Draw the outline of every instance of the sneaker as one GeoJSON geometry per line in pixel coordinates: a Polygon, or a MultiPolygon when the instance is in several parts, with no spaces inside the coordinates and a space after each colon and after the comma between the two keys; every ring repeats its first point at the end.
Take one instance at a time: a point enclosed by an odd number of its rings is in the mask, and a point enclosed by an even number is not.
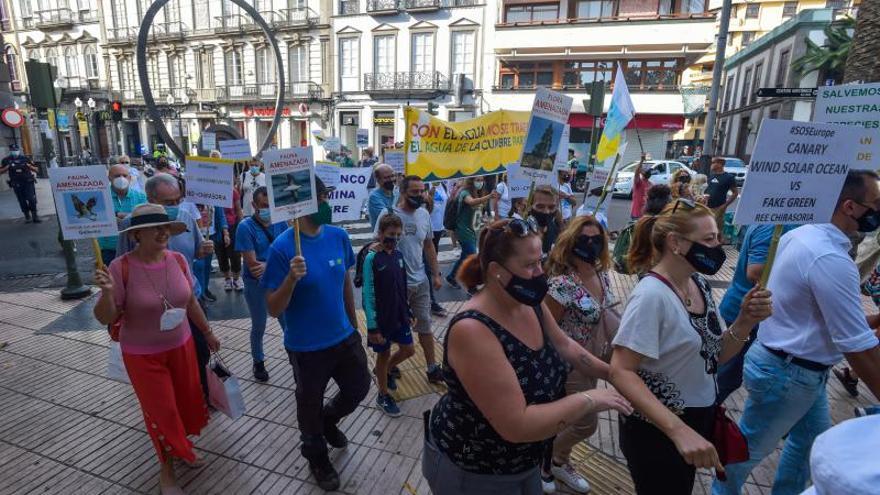
{"type": "Polygon", "coordinates": [[[553,475],[546,475],[542,473],[541,478],[542,490],[544,494],[551,494],[556,492],[557,487],[553,475]]]}
{"type": "Polygon", "coordinates": [[[452,287],[456,289],[461,289],[461,287],[456,280],[448,276],[446,278],[447,283],[452,287]]]}
{"type": "Polygon", "coordinates": [[[392,390],[393,391],[397,390],[397,386],[396,379],[393,375],[389,373],[387,377],[387,380],[386,385],[388,390],[392,390]]]}
{"type": "Polygon", "coordinates": [[[229,292],[233,290],[233,280],[230,278],[226,278],[224,282],[224,291],[229,292]]]}
{"type": "Polygon", "coordinates": [[[398,417],[402,414],[398,406],[392,397],[389,395],[378,394],[376,401],[377,405],[388,415],[392,417],[398,417]]]}
{"type": "Polygon", "coordinates": [[[34,223],[42,223],[42,221],[36,213],[34,213],[32,217],[33,224],[34,223]]]}
{"type": "Polygon", "coordinates": [[[234,290],[238,291],[242,291],[244,290],[244,286],[243,281],[240,276],[233,281],[233,286],[234,290]]]}
{"type": "Polygon", "coordinates": [[[426,373],[428,381],[433,384],[443,384],[444,382],[441,367],[437,366],[428,370],[426,373]]]}
{"type": "Polygon", "coordinates": [[[442,318],[447,316],[447,311],[441,306],[437,303],[432,303],[431,307],[431,311],[432,315],[442,318]]]}
{"type": "Polygon", "coordinates": [[[342,449],[348,446],[348,440],[344,433],[338,428],[336,424],[325,422],[324,424],[323,433],[326,440],[329,445],[337,449],[342,449]]]}
{"type": "Polygon", "coordinates": [[[567,463],[561,466],[558,466],[554,463],[551,468],[551,472],[554,477],[560,481],[570,489],[578,493],[588,493],[591,489],[589,482],[574,469],[571,465],[567,463]]]}
{"type": "Polygon", "coordinates": [[[269,379],[269,375],[265,367],[264,361],[254,361],[253,366],[253,372],[255,379],[259,382],[266,383],[269,379]]]}
{"type": "Polygon", "coordinates": [[[856,417],[861,417],[880,414],[880,406],[874,405],[875,406],[859,407],[855,407],[854,412],[856,417]]]}
{"type": "Polygon", "coordinates": [[[858,387],[859,379],[851,377],[849,368],[844,368],[842,369],[833,369],[834,374],[838,379],[851,397],[855,398],[859,396],[858,387]]]}
{"type": "Polygon", "coordinates": [[[205,299],[210,302],[216,302],[217,298],[216,297],[210,290],[206,289],[203,294],[205,299]]]}
{"type": "Polygon", "coordinates": [[[326,454],[325,455],[324,459],[316,461],[309,460],[309,469],[316,480],[319,487],[326,491],[336,491],[340,486],[339,476],[326,454]]]}

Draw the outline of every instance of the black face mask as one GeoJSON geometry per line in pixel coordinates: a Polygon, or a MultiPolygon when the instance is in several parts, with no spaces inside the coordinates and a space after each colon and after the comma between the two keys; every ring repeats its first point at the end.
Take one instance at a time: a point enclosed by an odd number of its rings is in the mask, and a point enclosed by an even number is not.
{"type": "Polygon", "coordinates": [[[678,182],[685,184],[691,182],[691,180],[690,176],[684,175],[678,177],[678,182]]]}
{"type": "Polygon", "coordinates": [[[652,175],[652,171],[650,170],[644,170],[642,173],[644,178],[647,179],[649,179],[652,175]]]}
{"type": "Polygon", "coordinates": [[[572,253],[586,263],[593,264],[598,259],[605,249],[604,240],[604,236],[598,235],[589,236],[581,234],[576,240],[572,253]]]}
{"type": "Polygon", "coordinates": [[[541,304],[549,288],[546,274],[542,274],[528,279],[518,276],[502,265],[501,266],[511,274],[511,278],[504,288],[507,293],[517,301],[528,306],[535,307],[541,304]]]}
{"type": "Polygon", "coordinates": [[[545,227],[551,223],[556,213],[550,213],[540,212],[532,209],[530,213],[531,216],[534,217],[539,226],[545,227]]]}
{"type": "Polygon", "coordinates": [[[693,267],[699,273],[712,276],[717,273],[722,267],[726,259],[726,253],[721,246],[710,247],[700,243],[692,241],[692,245],[685,258],[693,267]]]}
{"type": "Polygon", "coordinates": [[[872,232],[880,228],[880,212],[871,208],[868,208],[863,215],[856,220],[858,224],[857,231],[864,233],[872,232]]]}
{"type": "Polygon", "coordinates": [[[382,182],[382,185],[381,183],[382,188],[388,191],[393,191],[395,185],[393,180],[388,180],[390,181],[382,182]]]}
{"type": "Polygon", "coordinates": [[[392,250],[396,248],[400,239],[397,237],[385,237],[382,241],[383,246],[387,249],[392,250]]]}
{"type": "Polygon", "coordinates": [[[421,196],[411,196],[407,195],[406,198],[407,204],[412,208],[417,209],[422,206],[424,202],[424,198],[421,196]]]}

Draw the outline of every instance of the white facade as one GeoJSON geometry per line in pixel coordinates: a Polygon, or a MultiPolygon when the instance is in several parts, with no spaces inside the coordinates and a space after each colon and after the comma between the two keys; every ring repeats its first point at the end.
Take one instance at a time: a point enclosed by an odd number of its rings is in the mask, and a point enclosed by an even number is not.
{"type": "MultiPolygon", "coordinates": [[[[147,65],[151,89],[158,105],[162,107],[170,93],[175,99],[175,106],[182,111],[179,121],[167,121],[168,131],[188,150],[198,142],[202,130],[213,124],[229,125],[250,140],[254,153],[267,136],[272,120],[278,79],[274,53],[258,26],[237,5],[225,0],[171,0],[155,17],[148,46],[147,65]]],[[[274,33],[282,53],[285,96],[281,122],[274,140],[275,146],[284,147],[314,144],[311,131],[323,129],[327,122],[327,104],[331,85],[330,67],[322,62],[332,56],[329,32],[328,0],[258,0],[251,3],[262,15],[274,33]]],[[[111,85],[130,109],[123,130],[126,151],[136,153],[140,144],[152,149],[157,137],[143,115],[143,97],[138,79],[135,45],[139,24],[150,2],[143,0],[101,0],[111,85]]]]}
{"type": "Polygon", "coordinates": [[[340,0],[333,5],[332,31],[335,49],[333,64],[335,68],[334,95],[337,99],[332,130],[349,150],[356,151],[355,136],[358,128],[369,129],[369,144],[379,152],[383,147],[404,140],[403,106],[409,105],[426,109],[429,102],[438,106],[438,118],[452,120],[462,120],[482,113],[481,102],[484,90],[488,87],[483,62],[492,30],[493,21],[486,16],[492,9],[472,0],[340,0]]]}

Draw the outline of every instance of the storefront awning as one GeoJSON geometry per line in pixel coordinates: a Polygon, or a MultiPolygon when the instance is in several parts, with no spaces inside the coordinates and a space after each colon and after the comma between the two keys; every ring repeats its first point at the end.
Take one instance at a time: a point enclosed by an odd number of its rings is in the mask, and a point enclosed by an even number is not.
{"type": "MultiPolygon", "coordinates": [[[[630,129],[647,129],[676,131],[684,128],[684,117],[681,115],[637,114],[627,127],[630,129]]],[[[572,113],[569,117],[569,123],[571,127],[580,128],[593,128],[593,116],[583,113],[572,113]]],[[[605,117],[602,117],[603,122],[605,117]]],[[[600,126],[604,124],[600,123],[600,126]]]]}

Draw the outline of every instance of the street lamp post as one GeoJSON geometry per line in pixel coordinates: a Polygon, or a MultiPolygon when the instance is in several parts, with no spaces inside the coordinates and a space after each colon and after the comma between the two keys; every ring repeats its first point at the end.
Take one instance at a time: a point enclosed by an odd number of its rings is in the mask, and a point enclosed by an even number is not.
{"type": "MultiPolygon", "coordinates": [[[[61,291],[61,298],[65,300],[70,299],[79,299],[88,296],[91,292],[91,288],[83,284],[82,279],[77,267],[76,258],[76,247],[73,241],[63,239],[62,231],[59,219],[58,221],[59,231],[58,237],[62,247],[67,273],[67,282],[65,287],[61,291]]],[[[53,116],[58,147],[59,161],[60,166],[64,166],[64,144],[63,144],[57,118],[59,104],[63,95],[63,91],[67,88],[67,81],[63,78],[59,77],[55,82],[56,94],[53,116]]]]}

